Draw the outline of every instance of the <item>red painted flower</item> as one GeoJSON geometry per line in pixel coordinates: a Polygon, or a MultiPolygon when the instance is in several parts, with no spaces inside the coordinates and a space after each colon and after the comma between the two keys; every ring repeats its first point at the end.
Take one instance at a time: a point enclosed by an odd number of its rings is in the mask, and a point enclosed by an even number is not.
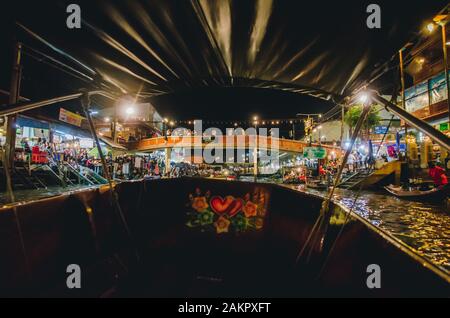
{"type": "Polygon", "coordinates": [[[192,208],[196,210],[198,212],[204,212],[209,206],[205,197],[201,196],[203,197],[195,197],[192,202],[192,208]]]}
{"type": "Polygon", "coordinates": [[[254,203],[248,200],[242,209],[244,213],[247,218],[249,217],[256,216],[257,214],[257,208],[258,206],[254,203]]]}

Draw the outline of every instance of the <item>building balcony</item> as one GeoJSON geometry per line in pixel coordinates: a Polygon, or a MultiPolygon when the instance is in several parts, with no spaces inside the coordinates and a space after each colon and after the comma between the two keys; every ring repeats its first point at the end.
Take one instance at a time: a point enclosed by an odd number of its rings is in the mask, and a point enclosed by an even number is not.
{"type": "Polygon", "coordinates": [[[448,114],[448,111],[447,100],[443,100],[438,102],[422,108],[411,113],[416,117],[426,121],[431,120],[438,119],[441,117],[443,117],[448,114]]]}

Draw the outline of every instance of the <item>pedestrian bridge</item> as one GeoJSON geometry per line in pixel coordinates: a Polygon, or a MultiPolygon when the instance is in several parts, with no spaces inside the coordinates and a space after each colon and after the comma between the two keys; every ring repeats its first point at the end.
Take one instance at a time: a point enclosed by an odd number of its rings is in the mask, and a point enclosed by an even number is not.
{"type": "MultiPolygon", "coordinates": [[[[199,136],[174,136],[150,138],[140,140],[140,141],[129,144],[128,149],[134,151],[141,151],[143,152],[169,148],[190,148],[194,149],[199,147],[218,148],[229,149],[227,148],[240,149],[253,149],[255,146],[255,137],[248,135],[246,136],[234,135],[232,136],[219,136],[212,140],[211,139],[199,136]]],[[[258,136],[257,145],[257,149],[297,153],[303,153],[305,147],[309,146],[307,142],[286,139],[261,136],[258,136]]],[[[342,151],[339,147],[328,145],[321,145],[312,143],[311,146],[316,147],[322,147],[329,151],[342,151]]]]}

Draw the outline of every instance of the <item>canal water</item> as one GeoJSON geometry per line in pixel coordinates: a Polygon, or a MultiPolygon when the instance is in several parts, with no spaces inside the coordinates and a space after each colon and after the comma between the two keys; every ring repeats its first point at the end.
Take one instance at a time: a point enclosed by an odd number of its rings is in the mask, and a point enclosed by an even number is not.
{"type": "MultiPolygon", "coordinates": [[[[59,195],[69,192],[82,190],[97,187],[99,186],[74,185],[68,185],[67,187],[55,186],[49,187],[45,189],[25,190],[20,190],[14,191],[15,203],[21,203],[26,202],[31,200],[35,200],[42,199],[59,195]]],[[[0,204],[5,205],[8,201],[6,192],[0,192],[0,204]]]]}
{"type": "MultiPolygon", "coordinates": [[[[389,233],[406,244],[418,254],[427,259],[449,274],[450,271],[450,216],[444,204],[440,205],[403,200],[383,192],[361,191],[358,195],[356,191],[340,189],[336,189],[334,196],[334,200],[345,206],[374,225],[389,233]],[[357,194],[358,196],[356,203],[355,202],[357,194]]],[[[320,191],[312,189],[308,189],[303,186],[287,185],[287,187],[300,191],[323,196],[327,195],[327,191],[320,191]]]]}
{"type": "MultiPolygon", "coordinates": [[[[424,257],[448,273],[450,272],[450,215],[444,205],[438,205],[402,200],[382,192],[377,193],[365,191],[361,191],[355,205],[356,192],[342,189],[336,189],[334,197],[335,201],[339,202],[374,225],[389,233],[406,244],[418,254],[424,257]]],[[[53,187],[46,189],[19,191],[15,191],[16,202],[22,202],[56,196],[71,191],[78,191],[90,187],[84,186],[68,186],[67,188],[53,187]]],[[[326,196],[326,191],[319,191],[306,188],[302,185],[283,185],[289,188],[322,196],[326,196]]],[[[6,193],[0,193],[0,203],[6,203],[6,193]]]]}

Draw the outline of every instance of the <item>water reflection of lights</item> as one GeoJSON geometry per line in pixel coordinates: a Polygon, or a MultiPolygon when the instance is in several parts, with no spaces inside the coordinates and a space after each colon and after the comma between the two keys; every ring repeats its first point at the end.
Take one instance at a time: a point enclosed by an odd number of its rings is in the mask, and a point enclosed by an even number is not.
{"type": "MultiPolygon", "coordinates": [[[[349,209],[353,207],[353,212],[368,220],[372,224],[388,232],[412,248],[418,254],[428,259],[445,271],[450,271],[450,215],[448,215],[444,206],[401,200],[388,195],[371,193],[363,191],[356,203],[354,201],[356,193],[348,190],[337,189],[333,197],[334,200],[338,201],[349,209]]],[[[309,192],[315,194],[324,195],[324,192],[308,189],[303,186],[297,186],[296,190],[309,192]]]]}

